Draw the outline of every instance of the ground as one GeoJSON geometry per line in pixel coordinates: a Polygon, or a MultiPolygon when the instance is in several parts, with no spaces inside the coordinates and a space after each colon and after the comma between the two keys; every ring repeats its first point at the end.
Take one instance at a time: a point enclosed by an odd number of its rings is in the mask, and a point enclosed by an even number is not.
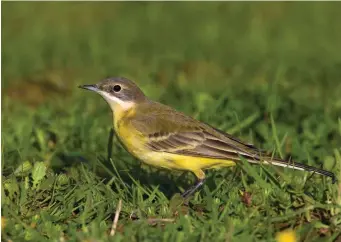
{"type": "Polygon", "coordinates": [[[2,134],[1,140],[2,180],[1,216],[3,241],[197,241],[296,241],[341,241],[341,183],[332,184],[331,179],[308,173],[282,168],[253,166],[242,162],[237,167],[207,171],[207,182],[188,204],[183,204],[178,194],[195,182],[191,174],[159,170],[142,165],[121,147],[111,132],[111,114],[108,106],[98,95],[78,89],[79,84],[93,84],[107,76],[123,76],[135,80],[148,96],[284,158],[291,157],[295,160],[334,172],[341,180],[341,30],[341,4],[337,2],[292,3],[195,2],[126,2],[79,3],[57,2],[3,2],[2,7],[2,134]],[[115,212],[118,220],[114,222],[115,212]]]}

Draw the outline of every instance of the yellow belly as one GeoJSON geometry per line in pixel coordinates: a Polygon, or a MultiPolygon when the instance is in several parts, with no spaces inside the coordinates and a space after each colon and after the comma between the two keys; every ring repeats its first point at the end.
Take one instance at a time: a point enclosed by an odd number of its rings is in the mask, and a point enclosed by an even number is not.
{"type": "Polygon", "coordinates": [[[117,134],[121,142],[128,152],[137,158],[145,163],[156,167],[160,167],[170,169],[194,171],[211,168],[217,168],[229,166],[234,166],[236,162],[229,160],[216,159],[210,158],[189,156],[164,152],[157,152],[147,149],[145,145],[146,139],[138,134],[139,133],[132,132],[132,129],[120,127],[117,128],[117,134]]]}
{"type": "Polygon", "coordinates": [[[146,152],[140,154],[140,159],[146,163],[155,166],[170,169],[194,171],[212,168],[219,168],[223,167],[234,166],[236,162],[229,160],[215,159],[202,157],[198,157],[181,155],[163,152],[146,152]]]}
{"type": "Polygon", "coordinates": [[[146,137],[144,137],[132,127],[129,124],[117,123],[114,120],[114,126],[116,133],[126,150],[138,159],[147,164],[157,167],[165,168],[169,169],[184,170],[191,171],[195,173],[203,169],[224,167],[236,165],[234,161],[230,160],[226,160],[210,158],[189,156],[164,152],[160,152],[152,151],[146,147],[146,137]]]}

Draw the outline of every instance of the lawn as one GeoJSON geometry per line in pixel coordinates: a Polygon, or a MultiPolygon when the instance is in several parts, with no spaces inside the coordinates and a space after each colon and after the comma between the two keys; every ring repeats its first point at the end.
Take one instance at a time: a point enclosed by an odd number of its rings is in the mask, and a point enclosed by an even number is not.
{"type": "Polygon", "coordinates": [[[341,183],[315,174],[270,166],[253,166],[243,162],[233,168],[206,171],[207,179],[204,187],[185,205],[178,195],[194,182],[194,175],[181,172],[162,170],[142,165],[125,151],[111,132],[112,114],[107,104],[98,95],[76,88],[81,84],[93,84],[108,76],[123,76],[135,80],[148,96],[277,155],[331,171],[341,180],[341,9],[341,3],[266,2],[262,3],[226,2],[101,2],[3,2],[2,7],[2,107],[1,157],[2,179],[1,202],[2,241],[213,241],[274,241],[279,231],[293,231],[299,241],[341,241],[341,183]],[[116,211],[119,215],[117,223],[113,223],[116,211]]]}

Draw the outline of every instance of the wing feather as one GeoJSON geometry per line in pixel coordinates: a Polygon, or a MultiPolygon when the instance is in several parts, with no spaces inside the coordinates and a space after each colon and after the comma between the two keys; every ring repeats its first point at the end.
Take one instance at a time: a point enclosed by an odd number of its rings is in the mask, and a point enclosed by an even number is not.
{"type": "Polygon", "coordinates": [[[177,112],[166,110],[153,110],[152,112],[141,114],[133,120],[133,127],[143,134],[144,137],[148,137],[146,144],[149,148],[155,151],[194,156],[222,159],[229,159],[238,160],[240,155],[246,156],[249,159],[258,158],[259,150],[236,139],[210,126],[177,112]]]}

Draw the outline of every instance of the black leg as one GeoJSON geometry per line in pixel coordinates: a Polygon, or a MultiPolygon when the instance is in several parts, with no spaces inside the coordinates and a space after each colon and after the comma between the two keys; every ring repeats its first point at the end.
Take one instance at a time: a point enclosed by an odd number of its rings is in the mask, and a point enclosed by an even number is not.
{"type": "Polygon", "coordinates": [[[114,131],[112,127],[110,130],[108,141],[108,147],[107,145],[108,150],[108,155],[107,157],[109,163],[111,156],[112,158],[112,153],[113,143],[114,131]]]}
{"type": "Polygon", "coordinates": [[[205,179],[199,179],[195,185],[186,190],[181,196],[185,199],[189,197],[204,184],[205,179]]]}

